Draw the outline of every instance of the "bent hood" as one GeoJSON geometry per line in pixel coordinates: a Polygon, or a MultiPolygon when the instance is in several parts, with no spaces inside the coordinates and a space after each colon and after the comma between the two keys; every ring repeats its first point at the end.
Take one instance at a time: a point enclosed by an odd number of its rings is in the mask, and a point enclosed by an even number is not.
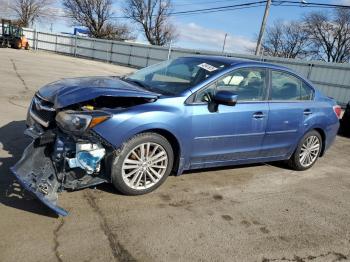
{"type": "Polygon", "coordinates": [[[102,96],[123,97],[136,97],[153,99],[157,99],[159,95],[123,81],[116,77],[84,77],[80,78],[73,78],[60,80],[44,86],[38,92],[39,96],[48,101],[53,103],[55,109],[62,108],[67,106],[86,101],[102,96]]]}

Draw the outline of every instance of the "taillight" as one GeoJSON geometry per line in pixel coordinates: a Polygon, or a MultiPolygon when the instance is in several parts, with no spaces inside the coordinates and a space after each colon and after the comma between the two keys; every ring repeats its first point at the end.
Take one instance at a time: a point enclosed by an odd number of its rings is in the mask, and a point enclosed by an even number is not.
{"type": "Polygon", "coordinates": [[[342,110],[341,107],[339,105],[335,105],[334,107],[333,105],[333,109],[335,113],[339,120],[341,117],[342,110]]]}

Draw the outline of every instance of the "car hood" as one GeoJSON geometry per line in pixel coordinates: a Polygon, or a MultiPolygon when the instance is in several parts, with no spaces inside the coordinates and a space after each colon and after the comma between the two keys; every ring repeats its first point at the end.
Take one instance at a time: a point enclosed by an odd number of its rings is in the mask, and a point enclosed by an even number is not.
{"type": "Polygon", "coordinates": [[[44,86],[38,91],[38,95],[49,102],[53,103],[54,109],[63,108],[67,106],[86,101],[102,96],[123,97],[135,97],[151,99],[158,99],[159,94],[151,92],[121,80],[117,77],[83,77],[81,78],[73,78],[60,80],[44,86]]]}

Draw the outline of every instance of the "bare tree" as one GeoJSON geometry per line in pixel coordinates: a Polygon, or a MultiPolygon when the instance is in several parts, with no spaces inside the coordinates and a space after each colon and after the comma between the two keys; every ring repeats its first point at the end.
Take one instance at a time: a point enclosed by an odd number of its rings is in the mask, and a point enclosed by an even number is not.
{"type": "Polygon", "coordinates": [[[319,59],[330,62],[349,62],[350,58],[350,9],[336,9],[332,15],[322,12],[315,12],[305,15],[304,19],[305,29],[309,37],[311,45],[311,50],[313,54],[313,57],[319,59]]]}
{"type": "Polygon", "coordinates": [[[87,27],[92,37],[99,38],[121,40],[132,39],[134,38],[128,26],[124,24],[119,24],[113,20],[112,4],[112,0],[63,0],[62,3],[66,14],[72,21],[74,25],[79,25],[87,27]]]}
{"type": "Polygon", "coordinates": [[[277,20],[272,26],[268,27],[266,32],[266,36],[262,45],[265,55],[281,57],[290,58],[305,58],[308,54],[308,34],[306,33],[302,24],[296,21],[286,23],[281,20],[277,20]]]}
{"type": "Polygon", "coordinates": [[[54,5],[55,0],[14,0],[9,3],[9,8],[14,14],[17,19],[16,23],[20,26],[27,27],[31,26],[34,22],[43,18],[48,18],[53,12],[52,6],[54,5]]]}
{"type": "Polygon", "coordinates": [[[169,42],[176,39],[177,35],[174,27],[169,20],[170,15],[172,6],[171,4],[171,0],[126,0],[126,4],[124,10],[125,15],[130,19],[140,25],[145,36],[149,43],[153,45],[161,45],[161,46],[169,44],[169,42]]]}

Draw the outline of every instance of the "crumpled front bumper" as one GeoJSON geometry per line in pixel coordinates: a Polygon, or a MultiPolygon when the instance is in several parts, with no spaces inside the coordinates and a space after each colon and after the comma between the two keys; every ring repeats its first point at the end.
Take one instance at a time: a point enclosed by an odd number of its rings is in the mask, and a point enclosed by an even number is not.
{"type": "Polygon", "coordinates": [[[35,146],[34,140],[24,151],[21,158],[14,166],[10,168],[12,172],[16,177],[19,183],[27,190],[37,197],[40,201],[59,215],[63,216],[67,216],[68,212],[64,209],[58,206],[57,203],[58,196],[57,191],[59,191],[61,184],[57,179],[55,168],[47,151],[47,146],[35,146]]]}

